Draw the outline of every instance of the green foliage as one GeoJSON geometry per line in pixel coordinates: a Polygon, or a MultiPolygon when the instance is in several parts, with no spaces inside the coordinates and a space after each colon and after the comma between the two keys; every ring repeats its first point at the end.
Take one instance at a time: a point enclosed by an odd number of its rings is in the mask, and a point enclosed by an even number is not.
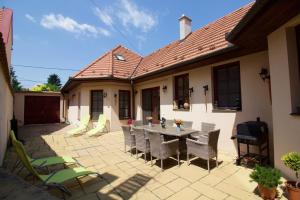
{"type": "Polygon", "coordinates": [[[22,85],[21,84],[18,80],[14,70],[12,66],[10,68],[10,74],[12,87],[14,91],[22,91],[23,89],[22,85]]]}
{"type": "Polygon", "coordinates": [[[292,170],[296,173],[296,177],[297,179],[299,178],[298,173],[300,170],[300,154],[296,152],[292,152],[288,153],[282,156],[281,160],[284,162],[285,166],[289,167],[292,170]]]}
{"type": "Polygon", "coordinates": [[[250,175],[251,181],[257,182],[259,184],[265,187],[270,188],[276,187],[283,182],[280,181],[281,177],[281,172],[277,169],[275,168],[265,167],[257,165],[256,166],[254,170],[250,175]]]}
{"type": "Polygon", "coordinates": [[[40,84],[42,85],[37,85],[32,88],[31,87],[31,91],[41,92],[42,91],[59,91],[60,89],[58,86],[50,84],[40,84]]]}
{"type": "Polygon", "coordinates": [[[60,90],[61,86],[61,81],[58,75],[56,74],[52,74],[50,75],[49,76],[47,82],[48,85],[52,85],[57,86],[60,90]]]}

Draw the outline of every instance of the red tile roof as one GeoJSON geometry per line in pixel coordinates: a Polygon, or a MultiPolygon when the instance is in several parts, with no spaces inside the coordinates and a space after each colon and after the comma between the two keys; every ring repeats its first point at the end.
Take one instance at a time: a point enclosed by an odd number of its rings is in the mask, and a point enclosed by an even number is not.
{"type": "Polygon", "coordinates": [[[74,75],[73,78],[99,78],[104,77],[127,78],[133,78],[171,66],[175,64],[208,54],[228,47],[231,44],[225,39],[225,35],[233,29],[254,4],[254,2],[242,7],[235,11],[193,32],[184,39],[175,41],[143,58],[137,54],[120,45],[108,52],[74,75]],[[126,61],[120,61],[115,58],[116,53],[117,54],[123,55],[126,61]]]}
{"type": "Polygon", "coordinates": [[[11,27],[12,21],[12,15],[13,13],[11,9],[7,8],[1,8],[0,11],[0,31],[2,34],[4,44],[5,43],[7,43],[9,38],[10,31],[12,31],[10,27],[11,27]]]}
{"type": "Polygon", "coordinates": [[[113,49],[103,55],[94,61],[85,68],[74,75],[73,78],[91,78],[112,77],[126,79],[130,78],[134,70],[142,59],[142,57],[128,49],[120,45],[113,49]],[[124,61],[116,59],[116,55],[120,55],[124,57],[124,61]]]}

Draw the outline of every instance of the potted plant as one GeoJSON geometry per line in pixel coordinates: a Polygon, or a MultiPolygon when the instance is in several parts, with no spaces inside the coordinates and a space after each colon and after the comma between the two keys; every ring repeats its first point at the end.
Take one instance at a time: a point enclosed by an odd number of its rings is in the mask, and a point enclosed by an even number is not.
{"type": "Polygon", "coordinates": [[[260,165],[256,165],[254,170],[250,175],[251,180],[249,181],[253,182],[253,181],[258,183],[258,189],[260,193],[260,196],[264,199],[275,199],[275,198],[277,194],[277,186],[283,182],[280,181],[281,177],[281,174],[279,170],[275,168],[259,166],[260,165]]]}
{"type": "Polygon", "coordinates": [[[181,129],[181,125],[183,124],[183,121],[180,119],[175,119],[174,121],[177,127],[176,128],[176,129],[179,133],[181,129]]]}
{"type": "Polygon", "coordinates": [[[146,117],[147,122],[148,120],[148,126],[151,127],[152,125],[152,120],[153,120],[152,116],[147,116],[149,117],[146,117]]]}
{"type": "Polygon", "coordinates": [[[286,187],[288,192],[289,200],[299,200],[300,198],[300,183],[299,179],[300,163],[300,154],[296,152],[291,152],[282,156],[281,160],[285,163],[283,164],[288,167],[295,172],[295,174],[297,181],[287,181],[286,183],[286,187]]]}

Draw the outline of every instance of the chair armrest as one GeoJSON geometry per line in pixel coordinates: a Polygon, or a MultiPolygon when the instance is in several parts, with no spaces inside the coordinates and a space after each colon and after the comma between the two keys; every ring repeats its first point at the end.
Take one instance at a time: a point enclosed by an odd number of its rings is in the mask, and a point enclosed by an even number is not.
{"type": "Polygon", "coordinates": [[[208,143],[203,142],[194,140],[187,138],[187,140],[186,138],[187,142],[189,142],[200,145],[206,145],[207,147],[208,143]]]}
{"type": "Polygon", "coordinates": [[[179,139],[172,139],[174,140],[170,140],[162,142],[163,145],[171,144],[177,142],[179,142],[179,139]]]}

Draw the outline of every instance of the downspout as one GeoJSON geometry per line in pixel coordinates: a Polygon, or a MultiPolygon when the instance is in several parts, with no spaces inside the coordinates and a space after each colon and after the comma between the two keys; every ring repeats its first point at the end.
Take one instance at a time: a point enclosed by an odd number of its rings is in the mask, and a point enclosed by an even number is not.
{"type": "Polygon", "coordinates": [[[132,102],[132,119],[136,120],[135,119],[135,92],[134,83],[132,79],[131,78],[130,85],[131,83],[131,88],[132,102]]]}

